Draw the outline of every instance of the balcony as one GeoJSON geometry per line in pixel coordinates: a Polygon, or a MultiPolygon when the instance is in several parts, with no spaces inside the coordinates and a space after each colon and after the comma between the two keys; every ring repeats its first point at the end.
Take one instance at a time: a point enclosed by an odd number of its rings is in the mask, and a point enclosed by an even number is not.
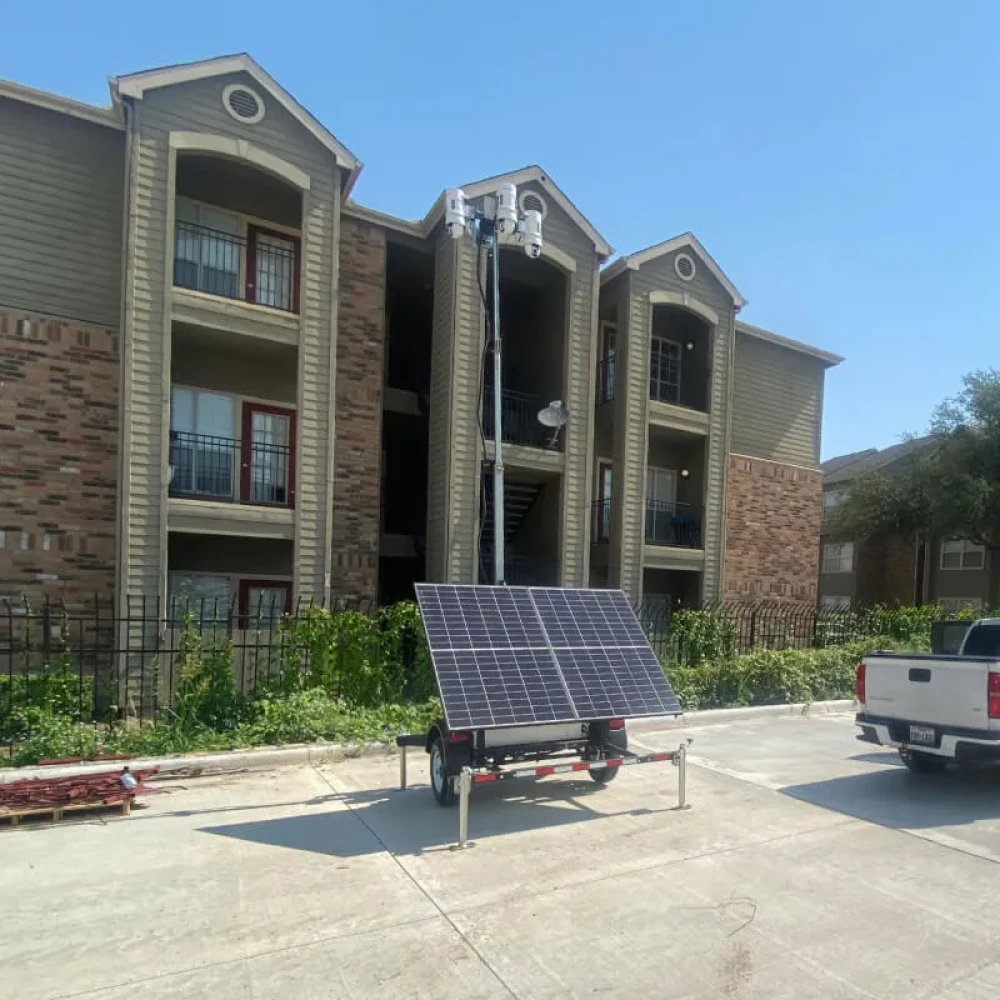
{"type": "Polygon", "coordinates": [[[611,500],[605,499],[592,502],[591,519],[591,544],[604,544],[610,541],[611,511],[611,500]]]}
{"type": "MultiPolygon", "coordinates": [[[[502,390],[502,440],[504,444],[517,445],[555,451],[561,450],[564,433],[542,425],[538,419],[538,412],[547,404],[532,395],[511,390],[502,390]]],[[[483,414],[483,434],[488,439],[494,438],[494,393],[491,386],[487,386],[484,391],[483,414]]]]}
{"type": "Polygon", "coordinates": [[[170,477],[169,496],[177,499],[212,501],[219,503],[242,504],[290,509],[294,506],[293,454],[290,447],[261,441],[244,441],[211,435],[172,431],[170,437],[170,477]]]}
{"type": "Polygon", "coordinates": [[[596,393],[596,404],[599,406],[605,403],[613,401],[615,394],[616,355],[612,353],[603,357],[598,364],[597,370],[596,393]]]}
{"type": "Polygon", "coordinates": [[[692,549],[699,549],[703,548],[702,534],[703,513],[701,508],[692,505],[670,501],[646,500],[645,539],[647,544],[692,549]]]}
{"type": "Polygon", "coordinates": [[[177,221],[175,228],[174,285],[179,288],[295,314],[299,312],[299,240],[295,237],[248,225],[246,237],[187,221],[177,221]]]}

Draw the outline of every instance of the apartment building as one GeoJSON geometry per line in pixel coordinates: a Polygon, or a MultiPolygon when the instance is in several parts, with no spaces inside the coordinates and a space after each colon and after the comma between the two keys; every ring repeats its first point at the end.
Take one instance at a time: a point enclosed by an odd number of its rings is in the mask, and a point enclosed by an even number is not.
{"type": "MultiPolygon", "coordinates": [[[[91,106],[13,84],[0,84],[0,548],[0,593],[189,595],[232,599],[246,616],[262,605],[343,596],[388,601],[410,595],[414,580],[489,580],[492,556],[493,381],[484,331],[485,263],[470,240],[451,240],[443,224],[443,196],[417,221],[398,219],[359,204],[350,197],[362,164],[348,148],[248,56],[239,55],[112,78],[110,107],[91,106]]],[[[616,260],[605,239],[542,168],[531,167],[463,186],[474,203],[506,183],[516,183],[521,207],[543,215],[544,250],[537,261],[512,244],[499,250],[501,325],[504,337],[503,435],[507,480],[505,519],[509,583],[623,587],[631,596],[676,601],[815,598],[821,501],[819,445],[824,373],[839,357],[738,320],[745,299],[691,233],[616,260]],[[556,398],[568,406],[568,424],[557,434],[539,424],[537,411],[556,398]]]]}
{"type": "Polygon", "coordinates": [[[832,458],[824,463],[822,543],[818,590],[820,606],[828,609],[869,604],[897,605],[935,603],[952,612],[988,604],[988,555],[983,546],[970,541],[896,537],[892,538],[854,538],[839,529],[833,515],[858,478],[870,475],[893,476],[910,458],[931,443],[931,437],[921,437],[880,450],[872,449],[832,458]]]}

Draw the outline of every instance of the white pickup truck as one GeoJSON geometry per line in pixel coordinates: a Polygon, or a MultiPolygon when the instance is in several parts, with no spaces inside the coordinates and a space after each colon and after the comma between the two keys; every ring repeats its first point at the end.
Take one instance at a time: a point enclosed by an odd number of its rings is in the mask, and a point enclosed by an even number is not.
{"type": "Polygon", "coordinates": [[[967,623],[943,622],[935,629],[933,649],[955,648],[954,640],[948,643],[948,631],[954,637],[956,625],[963,633],[954,655],[936,652],[930,655],[878,653],[867,656],[857,670],[857,699],[861,707],[856,717],[861,741],[898,748],[902,761],[913,771],[925,773],[944,769],[951,762],[1000,762],[1000,617],[967,623]]]}

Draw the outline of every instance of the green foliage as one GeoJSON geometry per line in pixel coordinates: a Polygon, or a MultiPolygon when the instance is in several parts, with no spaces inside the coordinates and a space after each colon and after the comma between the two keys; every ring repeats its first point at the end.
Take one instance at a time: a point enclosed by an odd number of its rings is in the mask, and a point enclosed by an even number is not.
{"type": "Polygon", "coordinates": [[[243,696],[236,689],[231,645],[227,637],[220,637],[213,632],[203,632],[198,629],[193,615],[189,613],[185,618],[175,663],[178,674],[174,713],[178,725],[185,730],[204,728],[221,731],[239,723],[245,703],[243,696]]]}
{"type": "MultiPolygon", "coordinates": [[[[834,529],[856,537],[917,536],[970,539],[992,551],[1000,549],[1000,371],[989,370],[971,373],[964,378],[962,392],[939,405],[932,422],[932,436],[890,469],[860,479],[836,511],[834,529]]],[[[998,594],[990,593],[987,603],[996,603],[998,594]]]]}
{"type": "Polygon", "coordinates": [[[20,735],[14,752],[9,762],[16,766],[35,763],[40,759],[67,757],[88,757],[98,752],[99,742],[99,733],[92,725],[82,724],[69,717],[55,714],[48,710],[31,709],[28,716],[30,721],[28,731],[20,735]]]}
{"type": "Polygon", "coordinates": [[[675,652],[673,658],[689,666],[694,666],[708,660],[718,660],[733,656],[736,650],[737,630],[721,610],[697,610],[681,609],[674,612],[670,621],[670,640],[675,652]]]}

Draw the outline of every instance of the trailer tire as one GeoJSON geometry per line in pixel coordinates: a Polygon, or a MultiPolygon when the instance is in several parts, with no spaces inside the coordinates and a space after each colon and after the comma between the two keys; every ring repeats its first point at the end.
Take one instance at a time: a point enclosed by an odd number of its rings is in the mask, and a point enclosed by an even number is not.
{"type": "Polygon", "coordinates": [[[447,768],[447,760],[444,742],[439,734],[432,743],[429,756],[430,768],[430,780],[432,792],[437,803],[443,807],[450,807],[455,805],[456,799],[454,785],[447,768]]]}
{"type": "Polygon", "coordinates": [[[900,759],[911,773],[923,775],[934,774],[944,771],[948,763],[947,759],[939,756],[901,748],[899,752],[900,759]]]}
{"type": "MultiPolygon", "coordinates": [[[[616,778],[620,769],[619,767],[606,767],[602,768],[592,769],[588,772],[593,782],[605,785],[616,778]]],[[[608,731],[607,742],[617,750],[623,753],[628,750],[627,735],[624,729],[608,731]]]]}

